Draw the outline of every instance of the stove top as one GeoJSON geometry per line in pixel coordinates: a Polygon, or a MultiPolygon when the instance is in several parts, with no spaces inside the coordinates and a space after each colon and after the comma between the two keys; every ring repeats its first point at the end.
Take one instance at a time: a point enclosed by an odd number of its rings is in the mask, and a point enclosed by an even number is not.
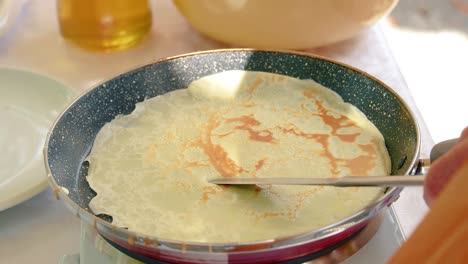
{"type": "MultiPolygon", "coordinates": [[[[394,212],[393,207],[389,207],[381,216],[375,219],[364,228],[351,237],[331,248],[296,259],[286,262],[290,263],[325,264],[336,263],[354,264],[363,263],[385,263],[402,243],[405,239],[394,212]]],[[[144,262],[131,257],[116,248],[104,239],[91,227],[86,224],[82,223],[80,250],[78,254],[64,256],[59,263],[62,264],[92,264],[96,263],[107,264],[139,264],[144,262]]],[[[150,263],[166,263],[151,260],[150,263]]]]}

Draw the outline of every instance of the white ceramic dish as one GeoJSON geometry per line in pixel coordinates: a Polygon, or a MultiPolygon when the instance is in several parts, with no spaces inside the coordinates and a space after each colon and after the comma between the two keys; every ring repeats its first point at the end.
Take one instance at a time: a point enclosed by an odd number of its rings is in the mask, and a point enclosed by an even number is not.
{"type": "Polygon", "coordinates": [[[48,186],[46,172],[44,167],[42,151],[47,132],[55,119],[59,114],[74,98],[74,93],[63,84],[44,76],[35,73],[14,69],[0,69],[0,151],[0,211],[4,210],[30,198],[43,190],[48,186]]]}

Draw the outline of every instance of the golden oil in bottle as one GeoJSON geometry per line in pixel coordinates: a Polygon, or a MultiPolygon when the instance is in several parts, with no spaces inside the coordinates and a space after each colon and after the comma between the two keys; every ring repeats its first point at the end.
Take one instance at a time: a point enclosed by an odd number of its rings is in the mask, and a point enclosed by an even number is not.
{"type": "Polygon", "coordinates": [[[151,10],[148,0],[58,0],[58,13],[60,32],[64,38],[82,47],[97,51],[109,51],[122,50],[133,46],[143,39],[151,27],[152,21],[151,10]]]}

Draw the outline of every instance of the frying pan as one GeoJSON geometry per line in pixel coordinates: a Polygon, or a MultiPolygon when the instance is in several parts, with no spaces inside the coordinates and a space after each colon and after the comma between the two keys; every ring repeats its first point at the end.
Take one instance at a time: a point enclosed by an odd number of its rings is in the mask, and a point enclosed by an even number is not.
{"type": "Polygon", "coordinates": [[[347,238],[362,228],[375,216],[398,198],[401,188],[389,188],[382,197],[362,210],[340,221],[320,229],[296,235],[246,243],[196,243],[163,239],[148,236],[113,225],[111,217],[103,215],[95,216],[88,206],[90,201],[96,194],[89,186],[86,179],[88,164],[84,161],[91,149],[96,135],[103,125],[113,119],[118,115],[131,113],[137,103],[149,98],[177,89],[186,88],[190,82],[204,76],[228,70],[250,70],[277,73],[303,79],[312,79],[338,93],[343,99],[359,108],[376,126],[384,136],[392,162],[391,173],[395,175],[404,175],[413,173],[420,168],[421,160],[418,159],[420,144],[420,134],[415,118],[405,103],[393,90],[377,79],[359,70],[335,61],[308,54],[296,52],[241,49],[228,49],[192,53],[169,58],[126,72],[87,91],[68,107],[60,116],[49,132],[44,151],[45,161],[50,183],[57,198],[61,199],[83,221],[91,225],[107,240],[120,247],[148,258],[162,261],[182,263],[268,263],[285,261],[321,250],[347,238]]]}

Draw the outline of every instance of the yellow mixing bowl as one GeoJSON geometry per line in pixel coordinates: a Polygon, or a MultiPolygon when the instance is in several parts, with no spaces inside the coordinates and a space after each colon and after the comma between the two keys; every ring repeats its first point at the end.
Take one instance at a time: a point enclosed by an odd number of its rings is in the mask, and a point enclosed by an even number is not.
{"type": "Polygon", "coordinates": [[[173,0],[181,12],[195,28],[204,34],[219,41],[243,47],[291,49],[303,49],[321,46],[350,38],[363,29],[373,24],[392,10],[399,0],[199,0],[195,1],[187,0],[173,0]]]}

